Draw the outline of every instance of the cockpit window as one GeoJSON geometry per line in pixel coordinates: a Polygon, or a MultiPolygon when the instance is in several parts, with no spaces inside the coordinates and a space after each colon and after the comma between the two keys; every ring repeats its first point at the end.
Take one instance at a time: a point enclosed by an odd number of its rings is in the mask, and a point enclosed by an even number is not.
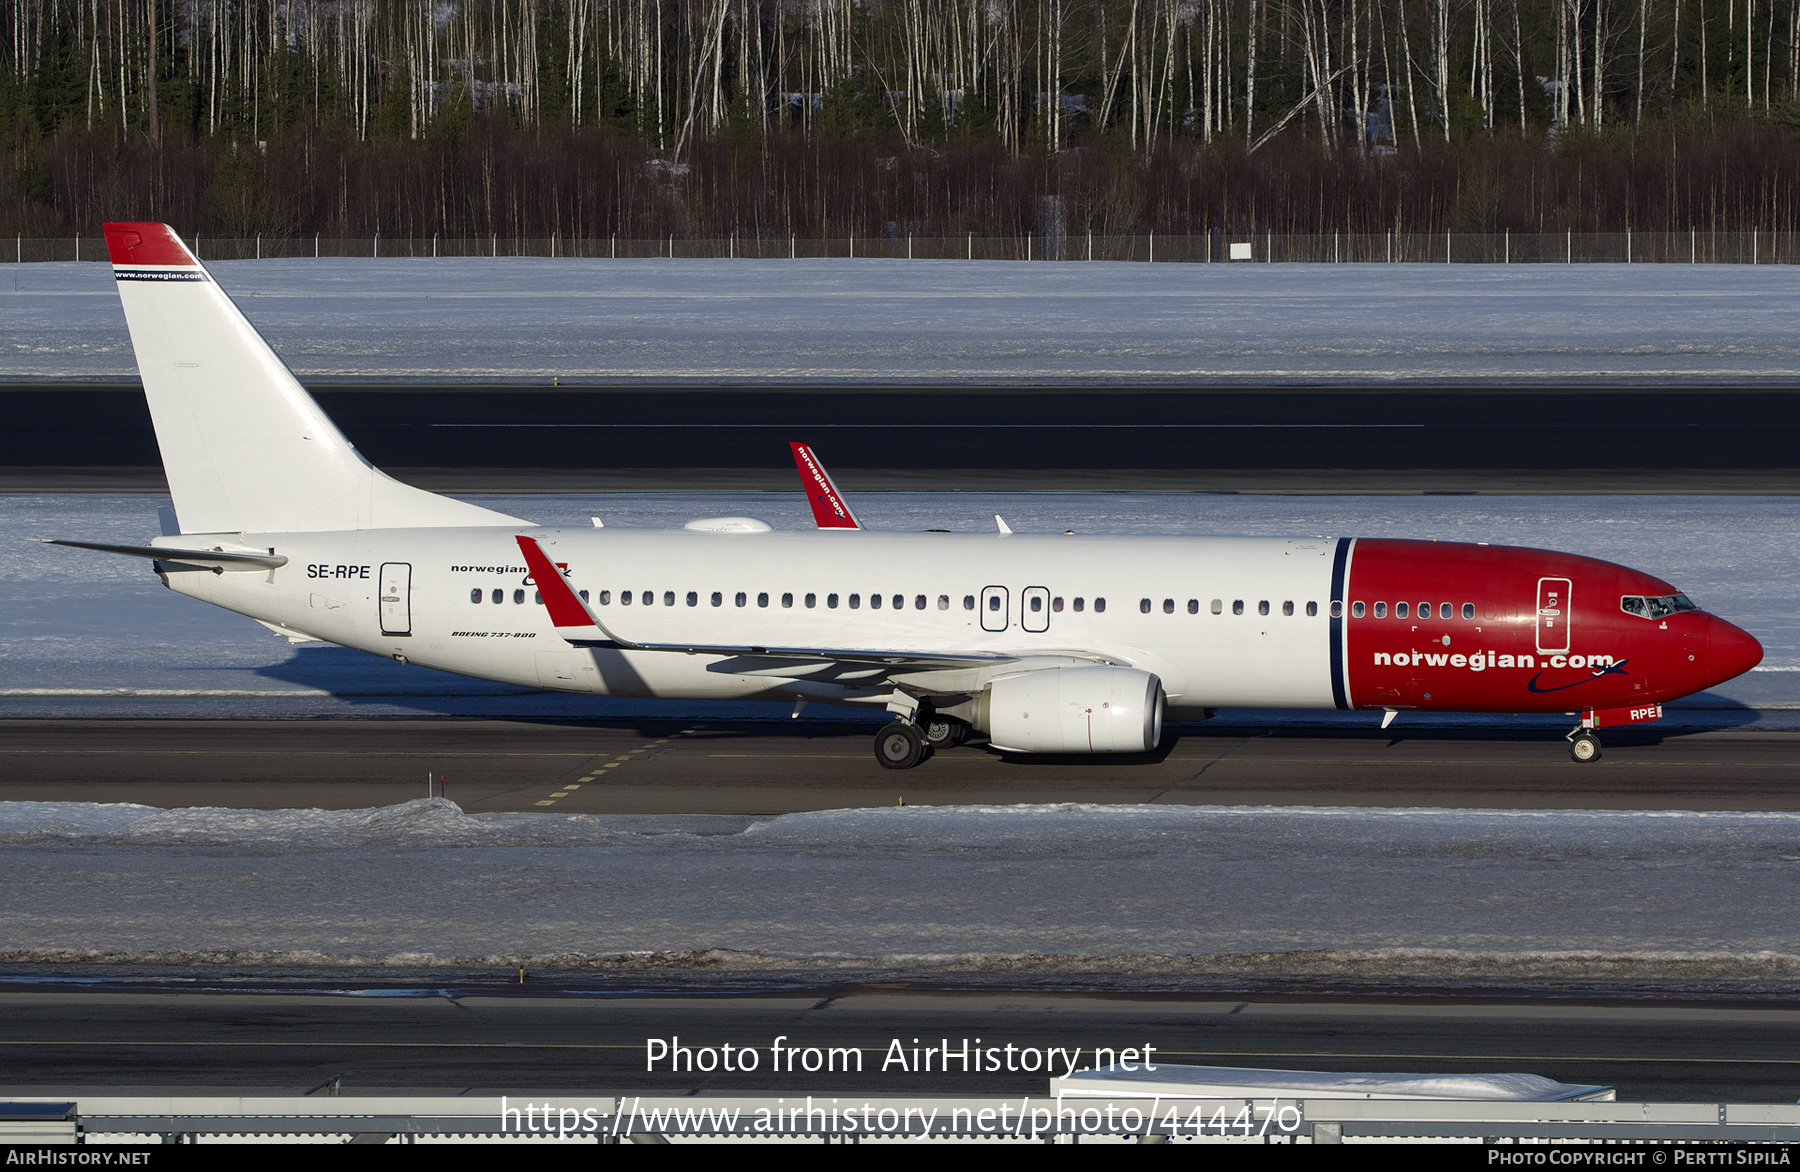
{"type": "Polygon", "coordinates": [[[1659,620],[1675,613],[1700,609],[1684,594],[1679,593],[1668,596],[1622,596],[1621,609],[1626,612],[1649,620],[1659,620]]]}

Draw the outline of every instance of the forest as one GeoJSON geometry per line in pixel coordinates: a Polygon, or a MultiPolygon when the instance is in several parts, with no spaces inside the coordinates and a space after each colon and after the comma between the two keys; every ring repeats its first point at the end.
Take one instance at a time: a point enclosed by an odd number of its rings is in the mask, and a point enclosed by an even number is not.
{"type": "Polygon", "coordinates": [[[782,238],[1248,232],[1672,232],[1800,229],[1800,0],[3,0],[0,5],[1,232],[36,238],[97,231],[104,219],[158,219],[213,236],[782,238]]]}

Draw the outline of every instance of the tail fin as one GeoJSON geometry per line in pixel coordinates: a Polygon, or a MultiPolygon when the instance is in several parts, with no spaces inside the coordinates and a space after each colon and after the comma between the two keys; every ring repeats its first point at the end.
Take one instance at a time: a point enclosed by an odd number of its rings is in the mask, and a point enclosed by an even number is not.
{"type": "Polygon", "coordinates": [[[184,533],[275,532],[514,524],[518,519],[403,484],[375,469],[347,440],[168,226],[155,223],[106,223],[108,247],[173,499],[184,533]]]}

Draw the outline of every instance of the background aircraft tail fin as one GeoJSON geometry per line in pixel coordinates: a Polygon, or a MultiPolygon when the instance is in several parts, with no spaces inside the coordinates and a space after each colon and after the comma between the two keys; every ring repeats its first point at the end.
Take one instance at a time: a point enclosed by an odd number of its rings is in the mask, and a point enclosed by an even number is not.
{"type": "Polygon", "coordinates": [[[104,226],[111,260],[181,529],[188,533],[275,532],[511,524],[519,519],[399,483],[376,469],[352,446],[167,224],[109,223],[104,226]]]}

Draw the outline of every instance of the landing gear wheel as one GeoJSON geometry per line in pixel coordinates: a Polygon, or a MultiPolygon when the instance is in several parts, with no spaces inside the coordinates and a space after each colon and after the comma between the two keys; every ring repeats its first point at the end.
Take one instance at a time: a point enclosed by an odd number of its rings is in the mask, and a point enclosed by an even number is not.
{"type": "Polygon", "coordinates": [[[1599,760],[1602,755],[1601,745],[1597,736],[1590,732],[1581,732],[1571,739],[1571,758],[1579,764],[1599,760]]]}
{"type": "Polygon", "coordinates": [[[916,726],[896,721],[883,728],[874,740],[874,751],[877,762],[884,768],[896,770],[909,769],[917,765],[928,755],[930,748],[924,736],[916,726]]]}
{"type": "Polygon", "coordinates": [[[970,728],[965,722],[949,717],[933,715],[920,721],[920,727],[927,743],[933,750],[951,748],[962,743],[966,739],[970,728]]]}

